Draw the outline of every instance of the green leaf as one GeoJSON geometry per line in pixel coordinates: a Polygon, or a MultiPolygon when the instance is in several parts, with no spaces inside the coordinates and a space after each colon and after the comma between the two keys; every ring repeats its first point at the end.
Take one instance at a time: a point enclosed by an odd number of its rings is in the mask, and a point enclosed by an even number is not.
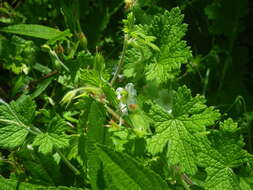
{"type": "Polygon", "coordinates": [[[12,190],[16,189],[21,190],[44,190],[42,189],[49,190],[83,190],[83,188],[70,187],[58,186],[59,187],[47,186],[37,185],[28,183],[20,182],[21,181],[12,180],[8,179],[0,178],[0,190],[12,190]]]}
{"type": "Polygon", "coordinates": [[[15,102],[13,101],[9,104],[1,100],[0,101],[1,104],[0,109],[0,147],[5,148],[14,148],[21,145],[24,141],[30,130],[30,125],[34,117],[35,111],[35,105],[30,96],[23,96],[20,98],[15,102]]]}
{"type": "Polygon", "coordinates": [[[149,123],[147,119],[147,117],[143,112],[139,111],[136,111],[134,112],[130,114],[129,113],[129,117],[133,125],[133,129],[137,135],[137,136],[142,137],[146,135],[149,131],[149,123]]]}
{"type": "Polygon", "coordinates": [[[164,14],[159,14],[155,16],[151,21],[149,25],[134,25],[134,20],[131,15],[125,22],[125,26],[124,31],[131,37],[128,43],[130,48],[127,49],[126,54],[126,64],[125,68],[124,73],[126,77],[134,77],[137,79],[143,79],[143,72],[148,81],[154,81],[158,84],[166,83],[167,81],[175,78],[180,72],[181,64],[187,63],[189,59],[192,55],[189,47],[187,46],[186,41],[182,40],[185,34],[187,29],[187,25],[182,23],[183,21],[183,16],[179,8],[174,8],[170,11],[165,11],[164,14]]]}
{"type": "Polygon", "coordinates": [[[163,15],[155,16],[149,28],[149,34],[155,36],[156,38],[155,44],[159,47],[160,51],[156,53],[152,59],[150,60],[150,64],[147,65],[145,69],[146,73],[146,78],[151,81],[155,81],[159,84],[164,83],[171,79],[174,79],[180,72],[181,64],[185,64],[192,55],[189,47],[187,47],[186,41],[182,40],[187,30],[187,25],[182,23],[184,17],[181,13],[180,8],[174,8],[169,11],[165,11],[163,15]]]}
{"type": "Polygon", "coordinates": [[[195,174],[197,170],[195,159],[195,154],[191,143],[202,143],[200,142],[195,142],[194,136],[206,132],[206,126],[212,125],[219,118],[220,114],[210,106],[209,108],[203,103],[203,99],[201,97],[197,96],[193,98],[191,96],[191,92],[185,86],[179,88],[173,95],[173,102],[175,102],[172,106],[172,112],[163,110],[160,106],[156,105],[152,106],[150,113],[151,118],[154,120],[155,130],[156,133],[148,140],[148,151],[153,154],[157,154],[166,151],[168,160],[173,165],[179,165],[182,172],[185,172],[189,174],[195,174]]]}
{"type": "Polygon", "coordinates": [[[37,48],[35,45],[35,43],[29,40],[26,40],[18,36],[12,34],[11,39],[8,40],[4,38],[0,39],[0,43],[3,48],[0,48],[0,55],[1,59],[3,62],[3,67],[15,73],[15,74],[19,74],[23,73],[27,75],[28,74],[30,70],[32,65],[36,62],[35,57],[36,59],[37,48]]]}
{"type": "Polygon", "coordinates": [[[67,37],[71,37],[72,35],[69,29],[66,30],[61,32],[59,30],[58,34],[48,40],[47,44],[52,45],[56,44],[57,41],[62,41],[67,40],[67,37]]]}
{"type": "Polygon", "coordinates": [[[247,180],[247,176],[245,180],[242,176],[240,179],[240,185],[241,189],[246,190],[252,190],[253,187],[251,182],[250,184],[247,180]]]}
{"type": "Polygon", "coordinates": [[[60,170],[60,166],[57,163],[52,155],[44,155],[33,150],[31,145],[29,145],[30,149],[29,149],[25,147],[20,150],[17,155],[20,159],[23,166],[26,170],[26,171],[31,177],[29,180],[30,183],[34,183],[44,185],[59,185],[61,181],[63,176],[60,170]]]}
{"type": "Polygon", "coordinates": [[[28,135],[28,131],[15,124],[13,125],[9,125],[0,129],[0,146],[3,148],[14,148],[21,145],[24,141],[25,140],[27,135],[28,135]]]}
{"type": "Polygon", "coordinates": [[[55,116],[50,122],[47,128],[47,132],[45,133],[38,134],[35,138],[33,144],[35,146],[39,146],[39,152],[43,153],[44,154],[52,153],[53,149],[54,148],[61,149],[69,146],[69,136],[65,134],[64,133],[67,128],[65,121],[58,116],[55,116]]]}
{"type": "Polygon", "coordinates": [[[69,138],[68,136],[64,134],[47,133],[44,133],[37,135],[35,139],[34,140],[33,145],[35,146],[39,146],[39,152],[44,153],[42,154],[47,154],[52,153],[54,147],[55,148],[64,148],[69,146],[69,138]]]}
{"type": "Polygon", "coordinates": [[[41,82],[37,85],[36,89],[31,95],[31,96],[33,99],[37,97],[46,90],[46,89],[51,83],[54,78],[55,77],[50,77],[46,79],[41,82]]]}
{"type": "Polygon", "coordinates": [[[103,85],[101,84],[104,82],[102,82],[100,77],[99,77],[98,73],[93,70],[83,69],[85,70],[81,70],[81,81],[85,84],[87,85],[99,87],[103,85]]]}
{"type": "Polygon", "coordinates": [[[125,66],[124,75],[127,77],[137,77],[141,78],[140,74],[144,72],[144,64],[142,64],[153,56],[152,51],[158,51],[159,53],[159,49],[153,42],[157,39],[153,36],[149,36],[147,32],[147,27],[142,25],[138,25],[134,24],[135,20],[133,13],[129,13],[126,20],[124,20],[124,27],[123,31],[131,38],[128,41],[128,47],[129,47],[126,52],[125,59],[126,64],[125,66]]]}
{"type": "Polygon", "coordinates": [[[196,149],[198,161],[199,165],[206,168],[207,176],[205,185],[205,189],[210,190],[221,190],[219,189],[228,190],[240,190],[239,181],[233,169],[242,165],[242,164],[252,162],[253,157],[247,151],[242,149],[244,145],[243,139],[241,137],[237,132],[239,130],[234,130],[237,128],[237,124],[230,119],[229,119],[220,124],[220,128],[219,132],[214,133],[208,138],[201,137],[202,143],[197,145],[198,149],[196,149]]]}
{"type": "Polygon", "coordinates": [[[47,128],[48,132],[51,133],[60,134],[66,131],[67,127],[67,123],[59,116],[58,115],[53,118],[52,119],[49,123],[49,124],[47,128]]]}
{"type": "Polygon", "coordinates": [[[128,155],[123,153],[117,152],[104,146],[97,145],[97,151],[101,160],[103,163],[104,170],[106,171],[106,175],[108,175],[110,179],[111,184],[118,189],[123,190],[152,190],[154,189],[159,190],[165,190],[169,188],[166,183],[162,180],[160,176],[151,170],[143,166],[131,157],[128,155]]]}
{"type": "Polygon", "coordinates": [[[91,105],[90,110],[88,117],[88,131],[87,135],[86,144],[87,145],[86,150],[88,158],[88,173],[91,179],[91,183],[92,189],[96,190],[97,189],[103,189],[104,185],[104,179],[103,179],[101,174],[102,166],[101,162],[99,159],[95,150],[95,144],[98,143],[103,144],[107,144],[107,137],[108,133],[106,128],[104,127],[105,119],[106,119],[105,110],[102,104],[93,101],[91,105]]]}
{"type": "Polygon", "coordinates": [[[118,101],[117,96],[114,88],[113,88],[109,85],[108,84],[104,84],[102,88],[103,91],[106,97],[106,98],[109,102],[111,104],[115,107],[117,107],[119,103],[119,99],[118,101]]]}
{"type": "Polygon", "coordinates": [[[10,33],[22,35],[29,36],[37,38],[45,39],[47,40],[54,39],[59,36],[61,36],[61,34],[62,32],[54,28],[49,27],[41,25],[33,24],[16,24],[18,25],[13,25],[5,27],[0,28],[0,31],[10,33]]]}
{"type": "Polygon", "coordinates": [[[78,153],[77,153],[79,157],[80,155],[80,159],[81,159],[84,164],[87,159],[87,152],[86,152],[84,147],[85,147],[87,139],[87,136],[84,136],[82,133],[78,139],[78,151],[77,149],[78,153]]]}

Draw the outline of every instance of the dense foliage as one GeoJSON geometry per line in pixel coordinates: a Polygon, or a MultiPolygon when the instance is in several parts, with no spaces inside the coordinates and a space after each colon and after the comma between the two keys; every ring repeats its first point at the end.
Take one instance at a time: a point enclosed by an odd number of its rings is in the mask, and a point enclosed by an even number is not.
{"type": "Polygon", "coordinates": [[[160,0],[118,0],[112,1],[82,0],[63,0],[59,1],[39,0],[15,0],[11,2],[0,1],[0,190],[21,190],[40,189],[75,190],[87,189],[98,190],[110,189],[117,190],[164,190],[168,189],[177,190],[253,190],[253,151],[252,142],[253,100],[250,82],[252,78],[252,69],[249,64],[252,60],[252,29],[251,19],[253,12],[249,8],[253,4],[246,0],[176,0],[172,1],[160,0]]]}

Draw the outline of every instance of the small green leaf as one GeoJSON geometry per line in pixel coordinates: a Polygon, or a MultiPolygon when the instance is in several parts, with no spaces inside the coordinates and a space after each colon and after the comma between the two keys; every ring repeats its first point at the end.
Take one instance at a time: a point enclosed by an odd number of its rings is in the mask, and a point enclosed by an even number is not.
{"type": "Polygon", "coordinates": [[[105,63],[104,58],[102,55],[103,54],[97,53],[96,54],[94,58],[94,64],[93,62],[94,66],[94,70],[100,74],[104,71],[105,67],[105,63]]]}
{"type": "Polygon", "coordinates": [[[66,125],[65,119],[64,121],[61,117],[57,115],[58,116],[56,116],[53,118],[52,119],[49,123],[48,129],[47,127],[49,133],[51,133],[60,134],[65,132],[67,128],[67,123],[66,125]]]}
{"type": "Polygon", "coordinates": [[[148,119],[146,115],[140,111],[136,111],[136,112],[130,114],[129,116],[131,121],[133,125],[133,129],[139,137],[146,136],[149,131],[149,124],[148,119]]]}
{"type": "Polygon", "coordinates": [[[50,121],[47,127],[47,132],[45,133],[41,133],[36,136],[33,143],[34,146],[38,146],[39,148],[39,152],[46,154],[52,153],[53,149],[55,148],[59,149],[68,147],[69,145],[70,136],[69,136],[65,134],[64,133],[67,128],[66,122],[59,116],[57,115],[50,121]]]}
{"type": "Polygon", "coordinates": [[[63,134],[47,133],[44,133],[37,135],[33,143],[34,146],[39,146],[39,152],[44,153],[42,154],[47,154],[52,153],[54,147],[55,148],[64,148],[69,146],[69,138],[68,136],[63,134]]]}
{"type": "Polygon", "coordinates": [[[54,78],[55,77],[50,77],[46,79],[41,82],[37,85],[36,89],[31,95],[31,96],[33,99],[37,97],[45,91],[46,89],[51,83],[54,78]]]}

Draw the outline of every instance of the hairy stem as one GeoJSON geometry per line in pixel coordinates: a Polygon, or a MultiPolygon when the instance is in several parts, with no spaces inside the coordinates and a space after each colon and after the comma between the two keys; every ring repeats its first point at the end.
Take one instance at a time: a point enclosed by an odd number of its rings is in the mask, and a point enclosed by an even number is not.
{"type": "Polygon", "coordinates": [[[124,122],[122,123],[126,125],[125,126],[129,127],[130,129],[131,127],[130,123],[129,125],[125,120],[122,120],[124,119],[120,116],[113,110],[108,106],[106,105],[104,105],[106,109],[108,112],[109,113],[113,116],[116,120],[124,122]]]}
{"type": "Polygon", "coordinates": [[[110,83],[111,85],[112,87],[115,82],[120,72],[124,62],[124,58],[127,47],[128,39],[127,35],[126,34],[124,40],[123,44],[123,48],[122,53],[120,58],[119,63],[112,79],[110,83]]]}

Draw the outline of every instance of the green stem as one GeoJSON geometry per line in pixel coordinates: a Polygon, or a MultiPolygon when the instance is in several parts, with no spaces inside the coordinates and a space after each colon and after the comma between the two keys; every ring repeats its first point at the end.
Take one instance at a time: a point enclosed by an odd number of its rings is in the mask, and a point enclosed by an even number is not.
{"type": "MultiPolygon", "coordinates": [[[[55,148],[56,152],[58,153],[63,161],[76,175],[80,175],[80,171],[73,165],[71,163],[60,150],[56,147],[55,148]]],[[[38,131],[39,132],[35,131],[37,134],[41,134],[44,132],[41,132],[38,128],[34,128],[38,130],[38,131]]]]}
{"type": "Polygon", "coordinates": [[[129,125],[125,120],[122,120],[124,119],[120,116],[113,110],[108,106],[106,105],[104,105],[106,109],[108,112],[109,113],[116,119],[119,121],[121,120],[123,123],[124,124],[126,124],[124,125],[130,128],[131,128],[131,127],[130,123],[129,125]]]}
{"type": "Polygon", "coordinates": [[[111,85],[112,87],[115,82],[120,72],[124,62],[124,58],[127,47],[128,39],[127,35],[126,34],[124,40],[123,44],[123,48],[122,53],[120,58],[119,63],[112,79],[110,83],[111,85]]]}
{"type": "Polygon", "coordinates": [[[190,185],[191,185],[193,184],[191,179],[184,173],[181,173],[180,168],[178,166],[174,166],[176,167],[173,167],[175,172],[180,175],[180,180],[185,190],[191,190],[190,185]]]}
{"type": "Polygon", "coordinates": [[[59,154],[63,161],[76,175],[80,175],[80,171],[73,165],[71,163],[65,156],[58,148],[55,148],[56,152],[59,154]]]}
{"type": "Polygon", "coordinates": [[[11,120],[1,119],[0,118],[0,122],[5,123],[12,124],[23,127],[25,129],[34,135],[38,135],[38,133],[30,128],[30,127],[25,125],[22,123],[16,122],[11,120]]]}
{"type": "Polygon", "coordinates": [[[205,98],[206,94],[206,93],[209,80],[210,71],[209,67],[206,72],[205,78],[204,81],[203,93],[202,93],[205,98]]]}
{"type": "Polygon", "coordinates": [[[241,101],[243,105],[243,111],[244,113],[247,112],[246,105],[246,103],[243,97],[241,96],[237,96],[235,100],[234,101],[230,107],[229,105],[229,107],[226,111],[226,113],[230,111],[239,101],[241,101]]]}
{"type": "Polygon", "coordinates": [[[191,190],[188,184],[183,180],[181,180],[183,186],[185,190],[191,190]]]}

